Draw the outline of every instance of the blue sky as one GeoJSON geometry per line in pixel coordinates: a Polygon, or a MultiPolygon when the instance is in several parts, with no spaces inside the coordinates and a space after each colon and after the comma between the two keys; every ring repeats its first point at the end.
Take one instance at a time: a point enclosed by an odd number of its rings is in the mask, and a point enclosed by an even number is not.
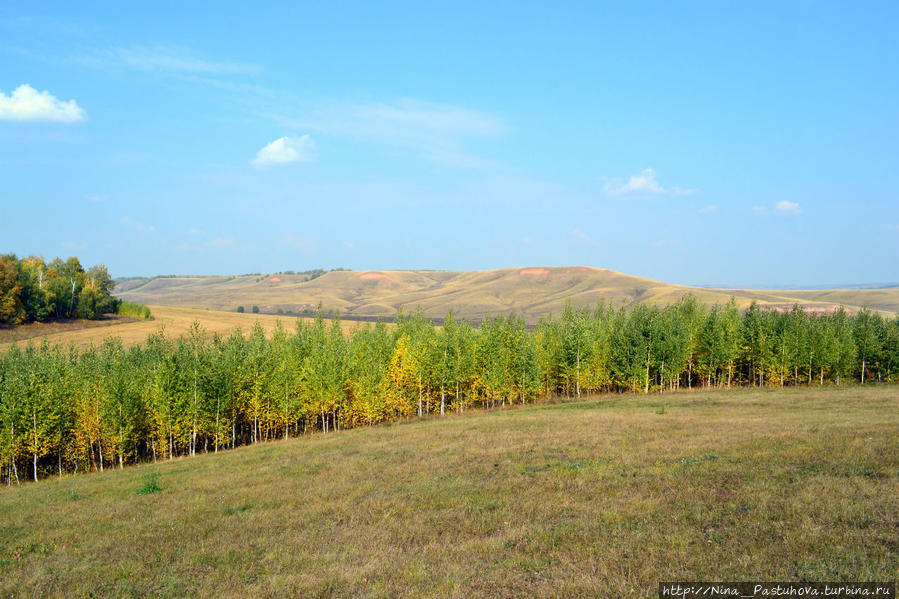
{"type": "Polygon", "coordinates": [[[0,251],[81,257],[86,264],[106,263],[113,275],[229,274],[340,266],[359,269],[483,269],[529,265],[588,265],[687,284],[785,285],[899,281],[899,3],[808,2],[362,3],[275,4],[158,2],[141,9],[118,3],[6,3],[0,9],[0,251]]]}

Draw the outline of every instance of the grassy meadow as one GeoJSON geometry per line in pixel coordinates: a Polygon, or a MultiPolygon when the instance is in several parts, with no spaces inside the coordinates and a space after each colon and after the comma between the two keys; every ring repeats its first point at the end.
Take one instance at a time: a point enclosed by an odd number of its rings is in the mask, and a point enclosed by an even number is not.
{"type": "Polygon", "coordinates": [[[899,391],[890,385],[817,389],[749,390],[601,396],[580,402],[550,403],[427,419],[268,443],[221,453],[0,489],[0,596],[185,597],[654,597],[658,580],[895,580],[899,563],[899,443],[899,391]]]}

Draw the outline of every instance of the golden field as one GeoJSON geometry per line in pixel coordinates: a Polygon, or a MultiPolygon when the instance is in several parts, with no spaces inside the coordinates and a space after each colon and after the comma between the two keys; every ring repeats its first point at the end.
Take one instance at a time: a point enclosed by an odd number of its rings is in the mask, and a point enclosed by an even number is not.
{"type": "MultiPolygon", "coordinates": [[[[0,351],[7,349],[15,338],[20,344],[29,340],[37,344],[46,338],[52,345],[75,345],[79,347],[101,344],[104,338],[112,336],[120,337],[126,345],[144,342],[149,334],[162,328],[169,336],[176,337],[187,332],[195,320],[210,334],[226,335],[239,328],[248,333],[257,321],[269,333],[280,323],[290,331],[295,325],[297,317],[277,315],[251,314],[181,307],[150,305],[153,318],[147,319],[112,317],[107,320],[93,321],[78,320],[63,324],[53,323],[35,323],[0,330],[0,351]]],[[[342,325],[349,330],[356,324],[346,322],[342,325]]],[[[300,318],[309,323],[312,318],[300,318]]]]}

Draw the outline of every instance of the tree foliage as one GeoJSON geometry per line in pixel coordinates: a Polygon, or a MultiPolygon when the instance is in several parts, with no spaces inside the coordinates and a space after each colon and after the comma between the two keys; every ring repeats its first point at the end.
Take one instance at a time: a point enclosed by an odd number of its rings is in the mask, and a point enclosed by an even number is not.
{"type": "MultiPolygon", "coordinates": [[[[684,387],[823,385],[899,380],[899,321],[864,309],[855,316],[841,309],[829,314],[814,314],[797,307],[788,311],[766,310],[754,304],[741,314],[734,303],[705,307],[689,297],[666,307],[638,305],[629,310],[601,304],[592,310],[568,308],[557,318],[545,317],[533,329],[515,315],[486,318],[477,328],[448,314],[441,328],[419,314],[398,314],[396,326],[361,324],[347,336],[338,318],[328,323],[320,309],[314,322],[299,320],[292,331],[279,327],[268,337],[258,323],[248,334],[239,330],[226,337],[208,334],[197,324],[176,340],[158,331],[143,344],[127,348],[114,337],[86,350],[40,345],[14,346],[0,357],[0,478],[8,483],[66,472],[104,469],[141,461],[167,459],[319,431],[327,432],[416,416],[527,402],[556,395],[577,396],[599,392],[657,392],[684,387]]],[[[76,259],[47,266],[0,257],[1,305],[7,318],[19,318],[35,289],[53,299],[43,305],[51,313],[81,304],[84,289],[108,290],[110,283],[103,268],[82,270],[76,259]],[[70,296],[71,278],[81,276],[77,302],[70,296]]]]}
{"type": "Polygon", "coordinates": [[[116,313],[119,303],[111,294],[114,284],[105,266],[97,265],[85,271],[77,257],[71,257],[64,262],[59,257],[47,264],[42,258],[32,256],[21,260],[12,254],[0,256],[0,324],[19,324],[36,321],[45,321],[51,318],[79,318],[96,319],[107,313],[116,313]]]}

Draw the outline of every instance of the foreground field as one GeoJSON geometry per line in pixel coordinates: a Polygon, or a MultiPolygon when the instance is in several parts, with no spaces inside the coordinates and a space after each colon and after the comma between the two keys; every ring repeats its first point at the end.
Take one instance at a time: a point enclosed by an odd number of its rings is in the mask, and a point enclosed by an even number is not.
{"type": "MultiPolygon", "coordinates": [[[[286,329],[292,330],[298,317],[277,315],[251,314],[168,306],[151,306],[153,319],[142,319],[115,317],[99,321],[74,321],[60,325],[55,323],[37,323],[14,328],[0,330],[0,351],[7,350],[15,338],[21,343],[29,338],[38,345],[45,337],[51,344],[67,345],[72,344],[81,347],[101,344],[104,339],[111,336],[121,337],[125,345],[145,342],[149,334],[163,327],[168,335],[175,338],[187,332],[194,321],[198,322],[211,334],[216,333],[226,335],[239,328],[247,333],[257,321],[269,334],[281,322],[286,329]]],[[[347,322],[343,325],[349,329],[356,324],[347,322]]],[[[308,321],[313,319],[303,318],[308,321]]]]}
{"type": "Polygon", "coordinates": [[[899,559],[897,476],[899,472],[899,395],[895,386],[811,390],[700,392],[647,396],[605,396],[589,401],[466,414],[283,441],[163,463],[0,490],[0,595],[68,596],[543,597],[650,597],[659,580],[895,580],[899,559]]]}

